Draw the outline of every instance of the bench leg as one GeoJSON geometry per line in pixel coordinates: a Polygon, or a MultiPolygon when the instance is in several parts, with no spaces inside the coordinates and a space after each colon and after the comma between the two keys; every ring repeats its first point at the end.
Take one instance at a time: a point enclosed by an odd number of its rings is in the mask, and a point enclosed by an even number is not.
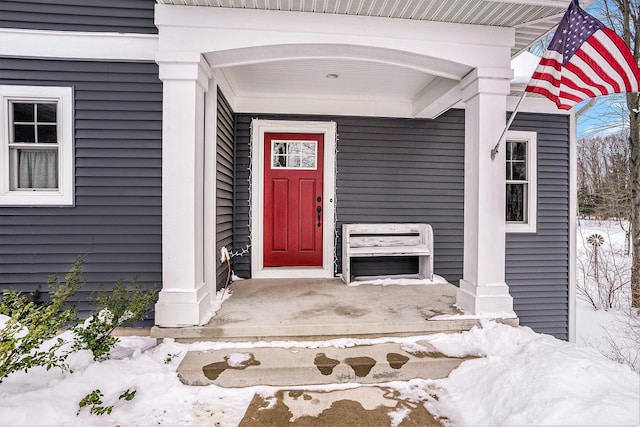
{"type": "Polygon", "coordinates": [[[350,257],[346,256],[343,255],[342,266],[342,277],[344,282],[348,285],[350,282],[350,275],[351,277],[350,270],[350,257]]]}
{"type": "Polygon", "coordinates": [[[419,274],[422,278],[426,279],[433,280],[433,271],[432,256],[431,255],[427,256],[419,256],[419,274]]]}

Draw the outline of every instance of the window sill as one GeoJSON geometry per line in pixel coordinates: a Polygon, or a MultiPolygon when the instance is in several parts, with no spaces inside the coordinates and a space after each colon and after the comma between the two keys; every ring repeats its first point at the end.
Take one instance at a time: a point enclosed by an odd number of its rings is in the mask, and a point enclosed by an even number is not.
{"type": "Polygon", "coordinates": [[[13,192],[2,195],[0,195],[0,206],[27,206],[31,207],[48,206],[74,206],[73,196],[62,194],[58,192],[34,192],[28,191],[26,192],[13,192]]]}
{"type": "Polygon", "coordinates": [[[505,227],[505,233],[537,233],[537,228],[535,222],[531,223],[525,224],[507,223],[505,227]]]}

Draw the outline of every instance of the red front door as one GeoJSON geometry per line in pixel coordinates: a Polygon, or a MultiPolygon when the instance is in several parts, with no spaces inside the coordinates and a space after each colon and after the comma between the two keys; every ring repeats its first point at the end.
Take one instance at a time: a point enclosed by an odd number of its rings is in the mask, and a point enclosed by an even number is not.
{"type": "Polygon", "coordinates": [[[323,152],[324,140],[322,134],[282,133],[265,133],[264,194],[264,267],[291,266],[322,266],[323,206],[323,152]]]}

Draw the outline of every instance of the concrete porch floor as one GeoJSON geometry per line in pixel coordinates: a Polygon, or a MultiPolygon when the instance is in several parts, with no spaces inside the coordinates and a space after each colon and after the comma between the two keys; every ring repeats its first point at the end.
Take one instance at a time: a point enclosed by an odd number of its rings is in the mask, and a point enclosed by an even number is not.
{"type": "MultiPolygon", "coordinates": [[[[251,279],[234,282],[230,287],[232,295],[210,321],[205,326],[185,327],[153,327],[150,335],[155,338],[174,338],[177,342],[215,341],[235,341],[324,340],[345,337],[371,338],[385,336],[406,336],[467,330],[480,323],[477,319],[429,320],[435,316],[461,314],[454,305],[457,288],[452,284],[403,286],[386,286],[372,285],[346,286],[340,279],[251,279]]],[[[518,325],[518,319],[497,319],[503,323],[518,325]]]]}

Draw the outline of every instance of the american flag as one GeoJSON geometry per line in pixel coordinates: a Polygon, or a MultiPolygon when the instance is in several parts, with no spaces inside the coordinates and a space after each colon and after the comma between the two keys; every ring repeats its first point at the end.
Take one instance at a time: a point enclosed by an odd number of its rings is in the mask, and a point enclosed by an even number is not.
{"type": "Polygon", "coordinates": [[[586,99],[609,94],[639,91],[640,69],[623,40],[614,32],[605,26],[598,20],[579,7],[578,0],[572,0],[547,50],[534,73],[526,91],[544,95],[555,103],[559,109],[568,110],[581,101],[586,99]]]}

